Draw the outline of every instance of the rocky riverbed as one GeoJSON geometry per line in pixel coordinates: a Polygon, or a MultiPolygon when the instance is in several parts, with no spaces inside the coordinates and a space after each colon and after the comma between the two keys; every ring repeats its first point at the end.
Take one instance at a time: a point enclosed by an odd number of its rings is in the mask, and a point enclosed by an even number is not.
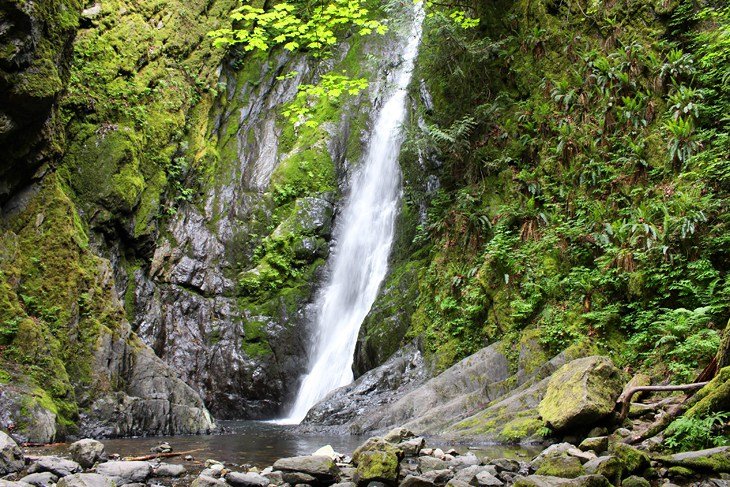
{"type": "Polygon", "coordinates": [[[512,485],[542,487],[565,486],[599,487],[611,485],[633,487],[688,485],[702,487],[730,487],[730,446],[672,455],[653,454],[623,443],[625,432],[620,429],[609,435],[588,438],[576,445],[565,442],[550,445],[532,459],[493,458],[428,447],[425,438],[416,436],[405,428],[396,428],[382,436],[370,437],[349,456],[337,453],[328,444],[310,455],[282,458],[265,468],[228,464],[212,459],[203,460],[182,454],[175,459],[185,463],[168,463],[166,455],[175,455],[165,443],[145,458],[120,459],[118,455],[107,453],[104,444],[96,440],[84,439],[71,444],[65,454],[54,456],[36,456],[25,454],[10,436],[0,431],[0,487],[99,487],[156,485],[206,487],[381,487],[396,486],[419,487],[495,487],[512,485]]]}

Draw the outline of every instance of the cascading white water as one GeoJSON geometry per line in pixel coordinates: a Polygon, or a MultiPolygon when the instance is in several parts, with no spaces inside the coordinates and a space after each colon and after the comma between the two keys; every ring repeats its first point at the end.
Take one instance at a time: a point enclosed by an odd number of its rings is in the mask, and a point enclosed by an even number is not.
{"type": "Polygon", "coordinates": [[[310,356],[310,370],[304,378],[289,417],[279,422],[297,424],[302,421],[311,407],[334,389],[350,383],[353,379],[352,366],[359,328],[370,310],[387,271],[387,265],[394,234],[394,227],[400,195],[400,171],[397,161],[402,143],[401,124],[405,121],[407,92],[420,42],[423,18],[423,3],[414,5],[414,16],[411,30],[402,52],[402,61],[394,72],[393,86],[377,116],[367,153],[359,172],[354,176],[350,194],[345,203],[336,231],[336,240],[328,280],[317,296],[314,306],[316,337],[310,356]]]}

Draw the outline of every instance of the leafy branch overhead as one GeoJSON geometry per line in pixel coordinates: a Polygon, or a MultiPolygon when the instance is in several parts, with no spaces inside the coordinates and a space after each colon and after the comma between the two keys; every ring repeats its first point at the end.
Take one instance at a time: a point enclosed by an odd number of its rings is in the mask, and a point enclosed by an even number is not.
{"type": "MultiPolygon", "coordinates": [[[[232,12],[230,17],[236,27],[217,30],[209,33],[217,47],[241,45],[246,52],[257,50],[266,52],[279,47],[293,52],[302,51],[316,58],[324,58],[331,55],[331,49],[337,42],[339,34],[354,29],[358,35],[383,34],[387,31],[386,25],[372,18],[371,13],[362,0],[335,0],[329,3],[317,6],[310,10],[287,2],[278,3],[269,9],[243,5],[232,12]]],[[[364,78],[353,79],[345,74],[324,75],[319,85],[300,85],[295,99],[285,111],[284,116],[295,124],[309,118],[311,101],[324,97],[333,100],[339,99],[343,94],[357,95],[369,85],[364,78]]],[[[279,79],[288,77],[296,73],[290,73],[279,79]]]]}
{"type": "Polygon", "coordinates": [[[359,35],[368,35],[374,32],[382,35],[387,31],[387,27],[379,21],[370,18],[370,12],[364,5],[363,0],[335,0],[327,4],[315,7],[310,13],[288,2],[279,3],[267,10],[249,5],[243,5],[232,12],[230,16],[236,27],[231,29],[220,29],[209,33],[217,47],[224,47],[240,44],[245,51],[261,50],[267,51],[280,46],[290,51],[305,50],[315,57],[324,57],[330,54],[329,48],[337,43],[337,34],[355,26],[359,35]]]}

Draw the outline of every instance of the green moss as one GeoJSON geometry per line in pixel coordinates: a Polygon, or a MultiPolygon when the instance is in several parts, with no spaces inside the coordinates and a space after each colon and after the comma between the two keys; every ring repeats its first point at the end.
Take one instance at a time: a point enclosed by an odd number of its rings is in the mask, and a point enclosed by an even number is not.
{"type": "Polygon", "coordinates": [[[642,471],[645,467],[649,466],[649,457],[647,453],[624,443],[616,442],[609,445],[609,452],[617,458],[621,463],[624,474],[630,474],[642,471]]]}
{"type": "Polygon", "coordinates": [[[692,418],[696,418],[705,417],[710,414],[730,410],[730,367],[724,367],[711,382],[697,392],[693,398],[694,404],[690,409],[685,412],[685,416],[692,418]]]}
{"type": "Polygon", "coordinates": [[[685,467],[677,466],[668,468],[668,475],[671,477],[680,477],[689,478],[694,476],[695,472],[685,467]]]}
{"type": "Polygon", "coordinates": [[[508,443],[517,443],[529,439],[534,439],[538,437],[540,432],[544,427],[544,422],[534,415],[533,417],[519,417],[512,420],[503,425],[499,436],[499,440],[508,443]]]}
{"type": "Polygon", "coordinates": [[[262,322],[248,320],[244,324],[244,336],[242,344],[242,349],[250,359],[257,359],[271,355],[273,353],[271,347],[268,342],[268,336],[266,333],[266,323],[262,322]]]}
{"type": "Polygon", "coordinates": [[[399,461],[395,453],[387,451],[367,451],[361,453],[358,457],[358,463],[355,475],[357,483],[365,483],[373,481],[378,481],[390,484],[397,481],[399,461]]]}
{"type": "Polygon", "coordinates": [[[568,478],[575,478],[585,474],[585,471],[579,459],[575,457],[567,456],[556,456],[545,459],[538,470],[536,471],[536,475],[541,475],[568,478]]]}

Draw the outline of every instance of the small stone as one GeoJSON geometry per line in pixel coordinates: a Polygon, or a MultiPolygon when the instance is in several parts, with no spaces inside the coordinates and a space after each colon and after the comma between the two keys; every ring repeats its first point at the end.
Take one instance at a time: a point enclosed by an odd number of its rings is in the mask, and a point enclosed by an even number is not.
{"type": "Polygon", "coordinates": [[[203,475],[201,475],[192,482],[191,487],[227,487],[226,481],[203,475]]]}
{"type": "Polygon", "coordinates": [[[109,478],[99,474],[93,473],[80,473],[67,476],[60,479],[57,484],[57,487],[116,487],[116,484],[109,478]]]}
{"type": "Polygon", "coordinates": [[[154,468],[153,472],[154,476],[161,477],[179,477],[185,474],[187,470],[183,465],[174,464],[166,463],[162,463],[154,468]]]}
{"type": "Polygon", "coordinates": [[[420,477],[438,486],[443,486],[450,480],[454,477],[454,473],[449,469],[442,470],[433,470],[420,475],[420,477]]]}
{"type": "Polygon", "coordinates": [[[327,445],[320,448],[312,454],[318,456],[326,456],[331,458],[335,461],[340,455],[335,452],[331,445],[327,445]]]}
{"type": "Polygon", "coordinates": [[[477,465],[467,467],[462,470],[457,472],[454,478],[457,480],[474,485],[477,481],[476,476],[482,472],[486,472],[491,475],[496,477],[498,473],[495,466],[491,465],[482,466],[477,465]]]}
{"type": "Polygon", "coordinates": [[[459,470],[469,466],[478,465],[480,463],[478,458],[473,452],[468,452],[467,454],[456,457],[449,462],[449,466],[455,470],[459,470]]]}
{"type": "Polygon", "coordinates": [[[420,455],[430,456],[433,452],[433,449],[431,448],[424,448],[420,451],[420,455]]]}
{"type": "Polygon", "coordinates": [[[230,472],[225,476],[225,480],[234,487],[267,487],[269,484],[269,479],[261,475],[254,473],[248,473],[230,472]]]}
{"type": "Polygon", "coordinates": [[[436,448],[431,455],[441,460],[445,460],[444,459],[445,454],[442,449],[438,448],[436,448]]]}
{"type": "Polygon", "coordinates": [[[282,472],[282,477],[284,482],[292,485],[305,484],[311,484],[315,483],[317,479],[313,476],[302,472],[282,472]]]}
{"type": "Polygon", "coordinates": [[[399,487],[434,487],[437,485],[432,481],[421,476],[413,475],[408,475],[399,485],[399,487]]]}
{"type": "Polygon", "coordinates": [[[476,475],[476,480],[479,487],[485,487],[500,486],[504,484],[504,482],[497,478],[497,477],[486,471],[482,471],[476,475]]]}
{"type": "Polygon", "coordinates": [[[102,9],[101,4],[97,2],[91,7],[84,9],[81,13],[81,17],[88,19],[93,19],[97,17],[101,13],[102,9]]]}
{"type": "Polygon", "coordinates": [[[518,472],[520,469],[520,463],[516,460],[501,458],[497,459],[492,459],[489,463],[495,466],[498,472],[504,471],[513,472],[518,472]]]}
{"type": "Polygon", "coordinates": [[[282,472],[278,471],[273,471],[269,472],[263,473],[261,474],[268,479],[270,484],[279,485],[285,484],[283,477],[282,472]]]}
{"type": "Polygon", "coordinates": [[[533,459],[531,463],[534,468],[539,469],[543,462],[549,458],[551,458],[566,455],[569,450],[576,448],[571,443],[563,443],[554,444],[550,446],[544,450],[533,459]]]}
{"type": "Polygon", "coordinates": [[[214,465],[223,465],[223,463],[219,461],[212,459],[207,459],[205,462],[205,466],[208,468],[212,467],[214,465]]]}
{"type": "Polygon", "coordinates": [[[386,442],[397,444],[416,436],[413,432],[405,428],[399,427],[400,428],[395,428],[389,431],[383,438],[386,442]]]}
{"type": "Polygon", "coordinates": [[[588,451],[591,450],[598,454],[599,454],[607,450],[608,446],[608,436],[599,436],[597,437],[589,437],[585,439],[580,443],[579,448],[584,451],[588,451]]]}
{"type": "Polygon", "coordinates": [[[452,479],[446,485],[446,487],[470,487],[470,484],[467,483],[460,480],[452,479]]]}
{"type": "Polygon", "coordinates": [[[579,459],[582,463],[586,463],[586,462],[596,458],[598,456],[592,452],[585,452],[577,448],[572,448],[567,451],[568,455],[579,459]]]}
{"type": "Polygon", "coordinates": [[[418,456],[420,452],[425,445],[425,439],[422,437],[415,437],[402,442],[397,445],[403,452],[404,456],[418,456]]]}
{"type": "Polygon", "coordinates": [[[440,470],[448,468],[448,463],[443,460],[437,458],[432,456],[422,456],[418,458],[419,467],[422,472],[426,472],[432,470],[440,470]]]}
{"type": "Polygon", "coordinates": [[[627,478],[622,481],[622,487],[650,487],[651,483],[646,479],[635,475],[627,478]]]}
{"type": "Polygon", "coordinates": [[[151,448],[150,447],[150,452],[155,453],[168,453],[173,451],[173,449],[169,443],[167,442],[163,442],[158,445],[151,448]]]}
{"type": "Polygon", "coordinates": [[[615,457],[611,455],[604,456],[591,460],[582,466],[588,474],[593,474],[602,475],[607,478],[614,479],[620,474],[623,468],[621,462],[615,457]]]}
{"type": "Polygon", "coordinates": [[[194,461],[194,457],[191,455],[186,455],[184,458],[185,461],[194,461]]]}
{"type": "Polygon", "coordinates": [[[450,449],[445,452],[445,453],[453,456],[457,456],[460,454],[453,448],[450,449]]]}

